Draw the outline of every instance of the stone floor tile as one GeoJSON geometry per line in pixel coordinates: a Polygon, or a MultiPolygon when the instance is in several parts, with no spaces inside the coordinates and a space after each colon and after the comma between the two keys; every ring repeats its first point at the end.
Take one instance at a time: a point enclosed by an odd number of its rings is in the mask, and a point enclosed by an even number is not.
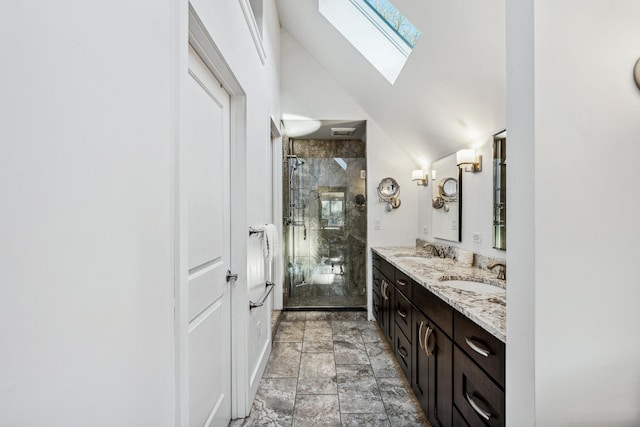
{"type": "Polygon", "coordinates": [[[330,426],[341,426],[338,395],[298,395],[296,398],[293,421],[293,427],[330,426]]]}
{"type": "Polygon", "coordinates": [[[335,376],[331,377],[298,377],[297,394],[337,394],[337,381],[335,376]]]}
{"type": "Polygon", "coordinates": [[[382,333],[376,322],[363,321],[358,323],[359,329],[364,342],[379,342],[384,340],[382,333]]]}
{"type": "Polygon", "coordinates": [[[302,353],[300,365],[299,377],[336,377],[336,372],[334,354],[332,353],[302,353]]]}
{"type": "Polygon", "coordinates": [[[341,321],[355,321],[358,312],[352,311],[341,311],[337,312],[333,312],[332,319],[332,320],[341,321]]]}
{"type": "Polygon", "coordinates": [[[342,413],[341,416],[342,427],[390,427],[390,423],[386,413],[369,413],[357,414],[353,413],[347,414],[342,413]]]}
{"type": "Polygon", "coordinates": [[[333,352],[333,341],[324,342],[322,341],[304,341],[303,343],[302,352],[328,353],[333,352]]]}
{"type": "Polygon", "coordinates": [[[375,386],[370,390],[361,391],[357,390],[344,390],[339,387],[338,392],[341,413],[386,413],[384,404],[379,391],[375,386]]]}
{"type": "Polygon", "coordinates": [[[282,321],[275,336],[274,341],[277,342],[303,342],[304,330],[305,326],[303,322],[282,321]]]}
{"type": "Polygon", "coordinates": [[[293,419],[293,414],[296,395],[297,378],[269,378],[261,381],[256,397],[253,403],[250,415],[243,425],[246,426],[291,426],[293,419]]]}
{"type": "Polygon", "coordinates": [[[368,315],[367,311],[358,311],[360,312],[356,312],[355,320],[360,321],[367,321],[368,319],[368,315]]]}
{"type": "Polygon", "coordinates": [[[360,330],[358,326],[359,322],[355,321],[348,321],[334,320],[332,323],[333,335],[345,335],[360,336],[360,330]]]}
{"type": "Polygon", "coordinates": [[[378,378],[378,386],[392,427],[393,426],[430,426],[424,415],[415,396],[411,390],[409,383],[403,376],[398,378],[378,378]]]}
{"type": "Polygon", "coordinates": [[[332,318],[333,314],[332,312],[324,311],[311,311],[306,313],[306,320],[309,321],[315,321],[319,320],[330,321],[332,318]]]}
{"type": "Polygon", "coordinates": [[[365,365],[361,364],[356,364],[354,365],[336,365],[336,370],[338,378],[342,378],[343,382],[347,380],[351,380],[356,381],[362,376],[373,376],[373,370],[369,364],[365,365]]]}
{"type": "Polygon", "coordinates": [[[303,311],[284,311],[282,314],[283,318],[281,319],[284,321],[304,321],[306,318],[307,312],[303,311]]]}
{"type": "Polygon", "coordinates": [[[334,347],[335,361],[336,365],[343,364],[369,364],[369,358],[364,343],[354,340],[334,340],[334,347]]]}
{"type": "Polygon", "coordinates": [[[401,377],[403,374],[400,367],[386,342],[370,342],[365,344],[366,348],[374,374],[376,378],[395,377],[401,377]]]}
{"type": "Polygon", "coordinates": [[[302,351],[302,343],[280,343],[276,342],[273,346],[271,355],[270,356],[263,377],[268,378],[297,377],[299,373],[300,362],[302,351]]]}
{"type": "Polygon", "coordinates": [[[304,336],[304,341],[317,341],[332,342],[333,334],[331,322],[327,321],[311,321],[307,320],[305,325],[304,336]]]}

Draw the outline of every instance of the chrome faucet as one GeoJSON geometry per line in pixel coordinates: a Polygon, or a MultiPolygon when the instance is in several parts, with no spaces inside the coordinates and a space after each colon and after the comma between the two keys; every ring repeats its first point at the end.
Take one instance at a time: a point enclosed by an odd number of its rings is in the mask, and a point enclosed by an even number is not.
{"type": "Polygon", "coordinates": [[[498,279],[506,280],[506,266],[504,263],[497,261],[493,261],[487,265],[488,270],[492,270],[497,267],[499,268],[497,276],[497,280],[498,279]]]}
{"type": "Polygon", "coordinates": [[[423,249],[431,249],[431,254],[442,258],[444,257],[444,252],[439,250],[436,246],[430,243],[427,243],[423,245],[423,249]]]}

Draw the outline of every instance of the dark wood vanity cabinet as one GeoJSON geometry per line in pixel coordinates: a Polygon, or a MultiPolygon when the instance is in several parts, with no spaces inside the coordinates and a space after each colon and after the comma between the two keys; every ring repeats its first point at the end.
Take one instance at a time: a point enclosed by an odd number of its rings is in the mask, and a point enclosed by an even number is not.
{"type": "Polygon", "coordinates": [[[505,344],[462,314],[424,287],[373,252],[373,312],[403,371],[411,383],[412,388],[431,425],[446,427],[504,426],[505,398],[504,388],[505,372],[505,344]]]}

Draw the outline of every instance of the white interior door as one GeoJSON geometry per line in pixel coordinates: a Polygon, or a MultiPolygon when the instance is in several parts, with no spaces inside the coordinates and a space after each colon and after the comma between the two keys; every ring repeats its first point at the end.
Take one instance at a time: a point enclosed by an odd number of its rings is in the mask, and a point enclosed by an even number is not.
{"type": "Polygon", "coordinates": [[[214,426],[227,426],[231,416],[231,343],[230,332],[231,322],[229,285],[225,276],[230,264],[230,161],[229,96],[194,50],[189,46],[189,75],[184,92],[184,139],[183,144],[184,161],[182,165],[183,188],[187,196],[186,214],[188,221],[187,240],[188,278],[187,282],[188,316],[187,334],[188,392],[189,425],[193,427],[214,426]]]}

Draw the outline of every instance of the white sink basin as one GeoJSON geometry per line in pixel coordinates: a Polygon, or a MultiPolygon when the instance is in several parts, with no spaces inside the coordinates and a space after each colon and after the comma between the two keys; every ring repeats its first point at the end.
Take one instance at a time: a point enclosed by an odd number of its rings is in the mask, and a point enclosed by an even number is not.
{"type": "Polygon", "coordinates": [[[478,282],[466,280],[448,280],[440,282],[440,283],[447,286],[462,290],[469,291],[486,294],[498,294],[506,291],[498,286],[478,282]]]}

